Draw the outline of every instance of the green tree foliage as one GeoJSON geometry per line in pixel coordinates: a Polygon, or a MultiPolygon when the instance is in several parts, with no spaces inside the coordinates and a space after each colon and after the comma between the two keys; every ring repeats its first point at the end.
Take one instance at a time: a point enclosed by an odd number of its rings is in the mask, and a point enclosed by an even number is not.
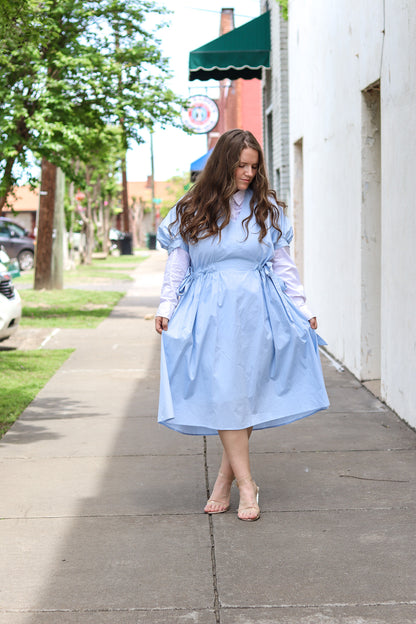
{"type": "Polygon", "coordinates": [[[165,81],[169,75],[166,59],[162,58],[155,32],[146,31],[145,22],[153,13],[160,19],[165,10],[157,7],[152,0],[15,0],[4,0],[9,9],[0,21],[1,28],[12,27],[13,37],[3,37],[0,43],[0,211],[17,180],[19,169],[27,167],[30,154],[38,158],[43,157],[61,167],[70,179],[81,182],[79,162],[89,160],[88,149],[93,134],[100,136],[110,124],[122,124],[125,140],[134,139],[140,141],[140,130],[145,127],[152,128],[156,122],[162,125],[175,122],[179,103],[172,91],[166,88],[165,81]]]}
{"type": "Polygon", "coordinates": [[[18,43],[22,43],[22,29],[27,32],[30,28],[30,24],[23,21],[31,8],[36,4],[36,0],[1,0],[0,23],[0,39],[8,38],[10,41],[14,40],[18,43]],[[19,24],[18,28],[15,27],[19,24]]]}
{"type": "Polygon", "coordinates": [[[74,166],[81,181],[77,191],[82,191],[83,198],[77,201],[73,191],[71,195],[71,204],[70,209],[74,218],[82,224],[81,231],[85,234],[86,242],[86,248],[82,250],[83,262],[89,265],[96,243],[96,238],[101,243],[103,251],[107,252],[108,242],[108,233],[110,225],[110,218],[120,194],[120,183],[118,174],[121,160],[124,153],[124,138],[121,127],[113,125],[105,128],[99,135],[92,133],[85,145],[89,156],[88,160],[80,161],[74,166]]]}
{"type": "Polygon", "coordinates": [[[160,210],[161,218],[165,217],[169,211],[186,192],[191,188],[190,177],[189,173],[179,173],[172,177],[167,181],[165,194],[168,195],[168,199],[166,199],[162,202],[160,210]]]}

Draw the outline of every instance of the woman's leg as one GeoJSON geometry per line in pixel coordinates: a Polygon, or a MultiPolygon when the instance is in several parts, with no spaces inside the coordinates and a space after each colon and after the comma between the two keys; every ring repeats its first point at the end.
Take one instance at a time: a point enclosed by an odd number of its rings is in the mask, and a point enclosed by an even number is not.
{"type": "Polygon", "coordinates": [[[252,479],[251,474],[249,455],[249,439],[251,431],[245,430],[240,430],[228,431],[224,430],[218,432],[224,448],[225,454],[230,466],[239,486],[240,494],[239,518],[245,520],[253,520],[259,518],[259,510],[256,499],[257,487],[252,479]]]}
{"type": "MultiPolygon", "coordinates": [[[[204,509],[205,512],[210,513],[221,513],[228,510],[229,506],[231,488],[232,482],[234,479],[234,473],[227,455],[225,448],[224,448],[219,472],[210,497],[204,509]]],[[[250,439],[253,428],[251,426],[250,428],[243,430],[250,439]]]]}
{"type": "MultiPolygon", "coordinates": [[[[235,476],[234,475],[231,465],[224,447],[223,452],[222,459],[219,471],[222,475],[224,475],[229,479],[233,480],[235,476]]],[[[249,440],[253,430],[253,426],[243,430],[247,435],[249,440]]]]}

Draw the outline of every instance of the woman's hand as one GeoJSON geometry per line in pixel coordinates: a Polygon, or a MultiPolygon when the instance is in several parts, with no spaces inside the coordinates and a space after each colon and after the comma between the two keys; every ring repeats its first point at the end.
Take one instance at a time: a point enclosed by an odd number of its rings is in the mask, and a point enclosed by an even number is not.
{"type": "Polygon", "coordinates": [[[168,327],[169,319],[165,317],[156,316],[155,319],[155,328],[157,332],[157,333],[162,334],[162,331],[167,331],[168,327]]]}
{"type": "Polygon", "coordinates": [[[318,326],[317,320],[316,317],[312,317],[314,318],[309,319],[309,323],[312,329],[316,330],[318,326]]]}

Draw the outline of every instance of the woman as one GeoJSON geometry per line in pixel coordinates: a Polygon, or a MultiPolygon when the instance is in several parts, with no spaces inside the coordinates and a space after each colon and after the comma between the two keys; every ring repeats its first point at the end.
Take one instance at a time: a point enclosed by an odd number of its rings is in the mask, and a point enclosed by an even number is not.
{"type": "Polygon", "coordinates": [[[327,408],[328,404],[319,357],[316,317],[307,309],[297,270],[290,257],[288,247],[293,236],[292,229],[274,192],[269,188],[261,146],[250,132],[234,129],[221,136],[196,184],[169,213],[158,229],[158,241],[169,252],[161,298],[155,321],[156,331],[162,335],[159,422],[181,433],[197,435],[219,434],[223,447],[221,466],[211,496],[203,510],[207,513],[222,513],[229,510],[231,483],[236,479],[240,496],[238,519],[252,521],[259,519],[258,488],[251,476],[249,456],[249,439],[252,431],[288,423],[327,408]]]}

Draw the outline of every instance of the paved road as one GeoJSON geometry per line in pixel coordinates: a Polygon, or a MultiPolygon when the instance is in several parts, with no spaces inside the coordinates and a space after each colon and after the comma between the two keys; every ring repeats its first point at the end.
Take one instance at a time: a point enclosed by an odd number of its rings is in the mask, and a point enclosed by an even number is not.
{"type": "Polygon", "coordinates": [[[416,622],[416,435],[346,371],[339,371],[323,356],[331,409],[288,426],[256,433],[253,437],[253,471],[260,486],[261,520],[255,523],[242,523],[236,518],[237,492],[233,491],[231,512],[213,518],[202,513],[208,488],[214,480],[220,452],[218,439],[183,436],[156,425],[159,338],[146,316],[155,311],[165,255],[157,251],[135,270],[135,283],[108,319],[95,330],[61,330],[46,343],[48,348],[75,347],[75,351],[0,442],[0,624],[218,624],[407,624],[416,622]]]}

